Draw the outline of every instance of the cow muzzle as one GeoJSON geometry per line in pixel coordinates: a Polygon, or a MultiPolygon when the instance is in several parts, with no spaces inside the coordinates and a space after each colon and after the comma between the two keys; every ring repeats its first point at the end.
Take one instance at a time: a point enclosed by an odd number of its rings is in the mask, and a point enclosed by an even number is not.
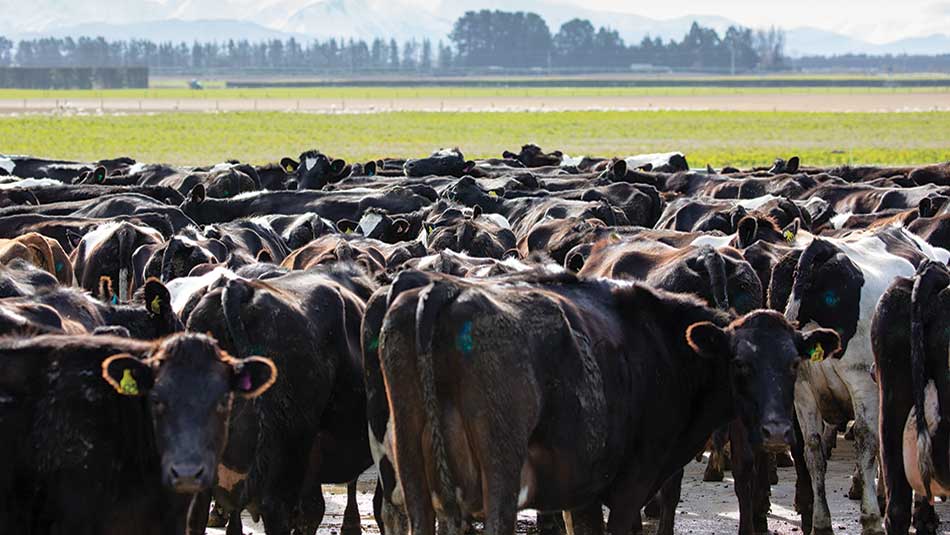
{"type": "Polygon", "coordinates": [[[169,486],[177,493],[192,494],[200,492],[206,489],[210,486],[210,474],[203,465],[197,464],[172,464],[168,469],[166,478],[169,486]]]}
{"type": "Polygon", "coordinates": [[[762,442],[762,447],[769,452],[784,452],[794,441],[794,433],[791,423],[787,421],[769,420],[764,422],[761,428],[762,442]]]}

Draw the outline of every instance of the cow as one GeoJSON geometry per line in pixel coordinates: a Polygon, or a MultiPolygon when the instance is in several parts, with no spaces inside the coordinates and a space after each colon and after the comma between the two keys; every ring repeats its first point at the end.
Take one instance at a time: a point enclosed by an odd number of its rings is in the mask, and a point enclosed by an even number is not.
{"type": "Polygon", "coordinates": [[[141,283],[146,263],[152,252],[151,247],[161,246],[164,242],[164,238],[157,230],[127,222],[110,222],[99,226],[85,234],[71,256],[74,271],[79,286],[91,292],[99,291],[102,277],[109,277],[117,289],[116,293],[112,296],[99,295],[100,298],[114,297],[117,302],[126,302],[141,283]]]}
{"type": "Polygon", "coordinates": [[[406,161],[404,165],[405,177],[420,177],[432,175],[441,176],[451,176],[460,177],[471,172],[475,166],[475,162],[466,159],[459,148],[439,149],[426,158],[412,159],[406,161]]]}
{"type": "MultiPolygon", "coordinates": [[[[602,521],[601,503],[611,508],[607,528],[611,533],[628,533],[638,523],[640,507],[701,448],[712,431],[738,416],[745,422],[752,442],[772,447],[792,440],[791,404],[794,374],[799,362],[820,345],[832,356],[838,347],[836,333],[822,328],[803,335],[776,312],[761,311],[736,319],[700,304],[697,300],[640,285],[581,279],[567,273],[513,276],[511,280],[475,281],[434,274],[427,285],[402,292],[387,308],[379,337],[379,358],[391,407],[396,470],[412,533],[432,533],[436,515],[450,533],[459,531],[464,517],[484,518],[486,533],[512,533],[517,509],[566,510],[571,524],[596,530],[602,521]]],[[[672,517],[661,518],[660,533],[672,533],[672,517]]]]}
{"type": "Polygon", "coordinates": [[[913,515],[913,524],[918,534],[936,534],[939,523],[931,501],[934,497],[950,495],[950,466],[946,430],[937,423],[948,418],[948,369],[947,351],[950,328],[945,312],[950,306],[950,273],[944,264],[927,261],[920,264],[914,276],[896,278],[881,298],[871,322],[871,334],[876,379],[880,397],[880,437],[883,484],[886,489],[885,529],[888,534],[906,534],[911,523],[911,491],[917,495],[913,515]]]}
{"type": "MultiPolygon", "coordinates": [[[[226,507],[233,529],[240,529],[240,511],[249,506],[259,512],[269,533],[289,533],[292,528],[314,532],[322,520],[324,509],[320,483],[347,483],[354,487],[356,477],[372,463],[366,434],[365,401],[359,350],[359,328],[364,302],[355,291],[368,296],[373,290],[361,286],[374,283],[350,273],[317,268],[262,280],[235,278],[204,291],[188,317],[187,328],[192,331],[213,333],[227,351],[238,356],[260,353],[270,355],[279,373],[275,385],[252,405],[236,407],[230,426],[240,431],[228,445],[217,468],[216,503],[226,507]],[[253,328],[249,326],[275,325],[280,328],[253,328]]],[[[345,513],[350,525],[358,515],[354,494],[345,513]]],[[[208,517],[198,517],[191,527],[201,530],[208,517]]],[[[211,493],[204,493],[202,510],[206,512],[211,493]]]]}
{"type": "Polygon", "coordinates": [[[0,530],[4,533],[61,533],[179,535],[184,532],[186,518],[193,493],[211,484],[214,466],[228,437],[226,425],[233,397],[256,397],[272,384],[276,372],[271,361],[259,357],[237,360],[222,352],[211,338],[197,334],[181,334],[160,341],[146,342],[108,336],[71,336],[55,335],[0,340],[0,390],[9,401],[0,410],[0,429],[6,438],[0,446],[0,453],[8,463],[0,473],[0,530]]]}
{"type": "Polygon", "coordinates": [[[534,144],[526,144],[521,147],[520,152],[516,154],[509,151],[504,151],[501,158],[517,161],[529,168],[561,165],[564,154],[560,151],[554,151],[550,153],[544,153],[540,147],[534,144]]]}
{"type": "Polygon", "coordinates": [[[34,232],[30,232],[13,239],[0,239],[0,263],[6,264],[15,258],[19,258],[54,275],[61,284],[68,286],[72,285],[74,281],[74,274],[72,265],[66,253],[57,241],[34,232]]]}
{"type": "Polygon", "coordinates": [[[852,234],[844,238],[815,238],[800,252],[789,253],[774,269],[769,292],[769,307],[783,311],[789,321],[835,329],[840,334],[843,351],[841,359],[822,363],[806,363],[800,369],[795,391],[795,407],[804,440],[804,459],[812,486],[800,485],[799,492],[811,490],[813,495],[798,498],[804,526],[817,534],[833,532],[825,489],[825,451],[822,439],[824,424],[839,425],[853,419],[858,468],[863,487],[861,495],[861,521],[863,534],[882,533],[880,511],[874,483],[877,472],[878,437],[878,390],[869,371],[873,362],[870,333],[871,319],[879,298],[896,277],[911,277],[917,266],[925,260],[939,258],[945,262],[950,255],[947,251],[934,248],[899,226],[852,234]]]}
{"type": "Polygon", "coordinates": [[[331,158],[316,150],[311,150],[301,154],[298,161],[286,157],[281,160],[280,165],[288,173],[287,184],[296,186],[288,189],[310,189],[317,190],[332,182],[336,182],[346,177],[350,170],[344,160],[331,158]]]}

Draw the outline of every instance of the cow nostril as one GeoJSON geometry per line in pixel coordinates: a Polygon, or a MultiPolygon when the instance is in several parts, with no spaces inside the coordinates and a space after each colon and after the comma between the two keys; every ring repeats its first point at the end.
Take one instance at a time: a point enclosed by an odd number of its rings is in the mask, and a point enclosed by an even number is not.
{"type": "Polygon", "coordinates": [[[198,468],[194,475],[195,478],[200,478],[204,473],[204,467],[198,467],[198,468]]]}
{"type": "Polygon", "coordinates": [[[169,471],[170,471],[171,476],[174,478],[178,478],[179,476],[179,474],[175,467],[170,467],[169,471]]]}

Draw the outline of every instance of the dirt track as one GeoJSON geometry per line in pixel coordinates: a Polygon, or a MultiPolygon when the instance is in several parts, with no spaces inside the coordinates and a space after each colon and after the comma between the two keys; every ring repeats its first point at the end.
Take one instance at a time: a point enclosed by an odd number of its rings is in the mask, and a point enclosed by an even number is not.
{"type": "Polygon", "coordinates": [[[620,96],[588,97],[553,96],[545,97],[411,98],[387,99],[302,99],[296,100],[274,99],[129,99],[114,98],[98,99],[70,99],[0,100],[0,114],[41,113],[136,113],[246,111],[274,111],[324,113],[373,113],[393,111],[442,111],[451,112],[486,111],[648,110],[796,111],[855,112],[950,111],[950,92],[940,91],[925,93],[862,93],[857,90],[853,93],[776,93],[754,94],[620,96]]]}
{"type": "MultiPolygon", "coordinates": [[[[702,478],[704,464],[692,462],[686,468],[675,532],[679,534],[735,534],[738,529],[738,509],[730,473],[723,483],[703,483],[702,478]]],[[[846,497],[854,464],[854,452],[851,443],[839,436],[838,447],[834,451],[828,469],[827,489],[835,534],[860,534],[859,503],[846,497]]],[[[793,510],[794,483],[795,475],[794,468],[779,469],[779,485],[772,487],[772,506],[768,524],[773,533],[784,535],[802,535],[798,513],[793,510]]],[[[319,535],[339,535],[346,498],[345,487],[327,486],[323,488],[327,496],[327,515],[319,531],[319,535]]],[[[374,476],[368,472],[361,478],[359,503],[364,534],[379,534],[372,515],[372,494],[375,483],[374,476]]],[[[950,533],[950,503],[937,503],[937,513],[944,521],[942,533],[950,533]]],[[[246,516],[243,532],[264,535],[263,526],[254,523],[246,516]]],[[[524,526],[534,526],[534,512],[523,512],[519,519],[519,534],[524,526]]],[[[209,534],[224,535],[224,529],[208,529],[209,534]]],[[[655,525],[647,522],[644,533],[653,533],[655,525]]]]}

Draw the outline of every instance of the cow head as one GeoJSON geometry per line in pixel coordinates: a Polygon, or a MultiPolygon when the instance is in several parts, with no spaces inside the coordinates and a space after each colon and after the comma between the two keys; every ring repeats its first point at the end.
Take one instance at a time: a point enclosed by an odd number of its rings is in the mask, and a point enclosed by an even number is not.
{"type": "Polygon", "coordinates": [[[261,357],[235,359],[220,349],[214,339],[201,334],[179,334],[161,341],[144,360],[128,354],[113,355],[102,362],[103,378],[120,394],[128,396],[146,396],[151,411],[156,443],[161,460],[162,478],[168,487],[179,493],[195,493],[209,488],[214,480],[220,456],[227,441],[227,428],[233,397],[255,398],[268,389],[276,381],[277,371],[272,361],[261,357]]]}
{"type": "Polygon", "coordinates": [[[287,173],[295,178],[297,189],[320,189],[329,183],[338,181],[346,177],[349,173],[349,169],[345,161],[341,159],[332,159],[315,149],[301,154],[299,163],[290,158],[283,158],[280,163],[287,173]]]}
{"type": "Polygon", "coordinates": [[[453,149],[441,149],[432,153],[428,158],[410,159],[404,165],[404,173],[410,177],[420,177],[433,175],[442,176],[452,176],[459,177],[471,171],[475,165],[473,161],[466,161],[462,153],[457,147],[453,149]]]}
{"type": "Polygon", "coordinates": [[[805,333],[797,330],[777,312],[761,310],[747,315],[722,328],[710,322],[702,322],[691,325],[686,332],[687,342],[697,354],[709,358],[728,358],[730,383],[736,412],[748,430],[751,443],[770,449],[783,449],[794,441],[792,418],[794,388],[798,367],[802,360],[820,360],[839,355],[839,337],[833,330],[817,329],[805,333]]]}
{"type": "MultiPolygon", "coordinates": [[[[823,327],[834,329],[840,335],[842,346],[846,349],[851,338],[855,335],[861,310],[861,291],[864,284],[863,272],[843,251],[828,241],[816,239],[801,253],[795,268],[789,297],[784,309],[786,319],[805,325],[813,322],[823,327]]],[[[773,276],[773,286],[782,283],[773,276]]],[[[864,306],[874,306],[873,302],[864,306]]]]}

